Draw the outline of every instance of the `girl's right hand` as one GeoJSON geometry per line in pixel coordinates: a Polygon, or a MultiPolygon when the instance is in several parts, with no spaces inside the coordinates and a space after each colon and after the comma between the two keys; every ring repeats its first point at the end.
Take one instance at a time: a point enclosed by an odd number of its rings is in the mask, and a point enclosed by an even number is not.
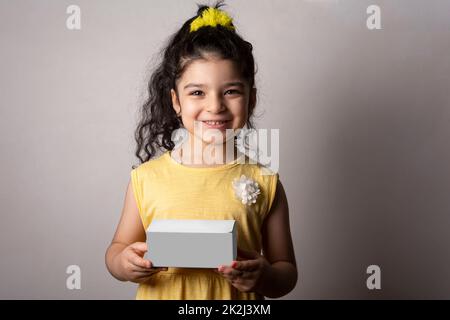
{"type": "Polygon", "coordinates": [[[147,253],[147,244],[144,242],[136,242],[123,249],[122,251],[116,258],[120,267],[121,272],[124,278],[128,281],[137,283],[141,283],[146,281],[154,274],[160,271],[166,271],[168,267],[153,267],[152,262],[149,260],[142,259],[146,251],[147,253]]]}

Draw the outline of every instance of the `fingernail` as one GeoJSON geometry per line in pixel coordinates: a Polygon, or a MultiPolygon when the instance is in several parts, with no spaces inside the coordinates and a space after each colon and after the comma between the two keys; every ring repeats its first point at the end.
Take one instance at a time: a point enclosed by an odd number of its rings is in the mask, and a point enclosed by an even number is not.
{"type": "Polygon", "coordinates": [[[221,264],[218,268],[218,271],[222,272],[221,271],[223,270],[223,266],[221,264]]]}
{"type": "Polygon", "coordinates": [[[233,261],[231,265],[233,268],[236,267],[237,263],[236,261],[233,261]]]}

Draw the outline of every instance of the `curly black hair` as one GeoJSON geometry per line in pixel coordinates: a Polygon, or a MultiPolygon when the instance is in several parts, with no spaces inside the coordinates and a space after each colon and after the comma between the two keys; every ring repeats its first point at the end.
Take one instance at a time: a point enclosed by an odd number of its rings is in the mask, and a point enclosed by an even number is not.
{"type": "MultiPolygon", "coordinates": [[[[142,164],[156,155],[157,151],[173,150],[175,145],[171,138],[172,132],[182,126],[181,122],[172,106],[171,93],[172,87],[176,92],[176,82],[181,76],[186,67],[194,60],[204,58],[205,54],[213,54],[223,59],[230,59],[235,63],[242,76],[249,85],[250,89],[254,87],[256,70],[251,43],[246,41],[234,31],[220,25],[215,27],[207,26],[202,27],[190,33],[190,25],[193,20],[202,15],[203,11],[210,7],[206,5],[198,4],[197,14],[185,22],[179,31],[172,35],[165,46],[159,53],[162,59],[153,72],[148,83],[148,97],[140,111],[140,119],[135,132],[135,138],[137,145],[135,154],[142,164]]],[[[250,129],[254,128],[252,120],[254,104],[250,104],[246,126],[250,129]]],[[[217,9],[223,6],[223,0],[219,0],[213,7],[217,9]]]]}

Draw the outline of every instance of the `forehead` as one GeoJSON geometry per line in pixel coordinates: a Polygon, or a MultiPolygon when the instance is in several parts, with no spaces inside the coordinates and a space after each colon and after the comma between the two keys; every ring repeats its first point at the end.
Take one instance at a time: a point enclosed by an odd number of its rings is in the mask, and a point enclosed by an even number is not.
{"type": "Polygon", "coordinates": [[[197,59],[192,61],[188,64],[179,80],[179,85],[183,85],[189,82],[195,82],[213,85],[231,81],[242,80],[242,78],[237,66],[232,60],[213,58],[208,58],[204,59],[197,59]]]}

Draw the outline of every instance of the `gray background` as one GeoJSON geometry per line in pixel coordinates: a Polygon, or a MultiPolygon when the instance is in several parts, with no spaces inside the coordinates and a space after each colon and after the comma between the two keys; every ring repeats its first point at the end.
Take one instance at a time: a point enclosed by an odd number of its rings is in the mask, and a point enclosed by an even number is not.
{"type": "MultiPolygon", "coordinates": [[[[450,298],[450,261],[449,257],[450,161],[450,1],[361,1],[292,1],[229,1],[226,8],[234,18],[239,32],[254,45],[259,71],[257,75],[259,128],[280,128],[280,175],[288,196],[292,233],[299,270],[299,280],[296,288],[284,298],[294,299],[417,298],[450,298]],[[372,264],[381,266],[381,290],[369,291],[366,286],[366,267],[372,264]],[[382,30],[368,30],[366,8],[371,4],[380,5],[382,30]]],[[[135,164],[133,135],[138,109],[146,94],[145,88],[152,59],[168,36],[197,11],[194,1],[101,0],[55,1],[0,0],[0,141],[1,145],[0,168],[1,219],[0,224],[0,298],[134,299],[136,284],[116,282],[104,267],[104,254],[119,220],[131,166],[135,164]],[[66,28],[66,9],[71,3],[81,6],[82,30],[73,32],[66,28]],[[80,265],[82,273],[81,290],[66,290],[66,267],[72,264],[80,265]]]]}

